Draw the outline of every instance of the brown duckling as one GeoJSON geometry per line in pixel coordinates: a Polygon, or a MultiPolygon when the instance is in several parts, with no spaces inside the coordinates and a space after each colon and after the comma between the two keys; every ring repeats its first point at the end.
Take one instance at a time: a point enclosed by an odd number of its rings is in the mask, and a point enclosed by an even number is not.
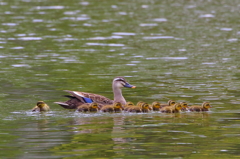
{"type": "Polygon", "coordinates": [[[100,109],[99,105],[95,102],[91,103],[86,103],[81,105],[77,107],[77,111],[82,112],[89,112],[87,111],[92,112],[96,112],[100,109]]]}
{"type": "Polygon", "coordinates": [[[170,106],[172,106],[176,104],[176,102],[172,100],[170,100],[166,103],[168,104],[161,104],[161,107],[170,106]]]}
{"type": "Polygon", "coordinates": [[[160,111],[164,113],[179,113],[180,112],[182,107],[181,104],[177,103],[175,105],[171,106],[166,106],[161,108],[160,111]]]}
{"type": "Polygon", "coordinates": [[[135,106],[129,107],[130,108],[126,111],[131,112],[137,112],[135,113],[142,112],[149,112],[150,111],[150,107],[148,103],[142,102],[137,102],[139,103],[135,106]]]}
{"type": "Polygon", "coordinates": [[[127,102],[125,106],[124,107],[124,111],[127,111],[129,108],[130,107],[134,106],[134,103],[130,102],[127,102]]]}
{"type": "MultiPolygon", "coordinates": [[[[129,105],[125,107],[124,110],[124,111],[128,111],[129,109],[129,108],[137,106],[139,106],[143,103],[145,103],[143,101],[139,101],[135,106],[134,104],[132,105],[131,103],[127,104],[129,105]]],[[[141,111],[139,110],[137,111],[140,111],[141,113],[142,109],[141,111]]],[[[135,107],[135,109],[136,109],[136,108],[135,107]]]]}
{"type": "Polygon", "coordinates": [[[182,107],[181,111],[187,111],[188,109],[188,104],[185,102],[180,102],[180,103],[182,107]]]}
{"type": "Polygon", "coordinates": [[[201,111],[209,111],[209,108],[213,108],[212,107],[209,102],[203,102],[201,106],[199,105],[193,105],[189,107],[189,110],[192,111],[200,112],[201,111]]]}
{"type": "Polygon", "coordinates": [[[42,101],[38,101],[36,106],[33,108],[32,107],[32,111],[40,111],[38,112],[45,111],[49,111],[50,109],[50,108],[46,103],[42,101]]]}
{"type": "Polygon", "coordinates": [[[153,102],[151,106],[153,111],[160,111],[161,106],[160,102],[154,101],[156,102],[153,102]]]}
{"type": "Polygon", "coordinates": [[[116,102],[112,105],[106,105],[101,108],[101,111],[104,112],[120,112],[124,109],[121,103],[120,102],[116,102]]]}

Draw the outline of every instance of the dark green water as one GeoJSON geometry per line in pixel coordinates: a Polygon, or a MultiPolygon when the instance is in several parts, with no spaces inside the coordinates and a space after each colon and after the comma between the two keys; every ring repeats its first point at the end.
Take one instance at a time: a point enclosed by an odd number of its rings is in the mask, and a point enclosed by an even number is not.
{"type": "Polygon", "coordinates": [[[113,0],[91,1],[69,0],[65,1],[55,0],[0,0],[0,65],[1,69],[0,116],[0,158],[22,158],[26,159],[41,158],[97,158],[101,159],[140,158],[240,158],[240,151],[240,113],[240,95],[239,91],[240,85],[239,57],[240,49],[240,27],[239,10],[240,4],[238,0],[179,1],[167,0],[135,0],[125,1],[113,0]],[[65,101],[63,90],[74,90],[100,94],[112,99],[111,80],[116,76],[124,76],[131,84],[136,85],[137,89],[124,89],[123,94],[126,99],[135,103],[141,100],[150,103],[154,101],[166,102],[170,99],[177,101],[187,101],[189,105],[200,104],[204,101],[209,101],[213,107],[209,113],[194,113],[188,112],[177,114],[152,113],[144,114],[131,114],[127,113],[109,114],[100,113],[92,114],[83,114],[65,110],[52,102],[59,101],[65,101]],[[41,99],[50,105],[52,111],[45,113],[31,113],[31,109],[41,99]]]}

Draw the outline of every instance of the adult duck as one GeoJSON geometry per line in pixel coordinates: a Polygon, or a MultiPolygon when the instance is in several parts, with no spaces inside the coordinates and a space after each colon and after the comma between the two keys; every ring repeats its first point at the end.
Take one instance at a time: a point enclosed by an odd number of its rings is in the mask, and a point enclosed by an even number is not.
{"type": "Polygon", "coordinates": [[[64,96],[70,98],[68,101],[64,102],[53,102],[57,104],[58,104],[64,108],[69,109],[75,109],[79,106],[85,103],[90,103],[94,102],[98,103],[100,107],[104,106],[105,105],[111,105],[114,103],[119,102],[123,105],[126,105],[126,101],[122,94],[122,90],[120,90],[124,87],[129,88],[133,88],[137,87],[130,84],[126,81],[124,77],[115,77],[112,82],[112,88],[114,96],[114,100],[112,100],[104,96],[97,94],[83,92],[64,90],[67,92],[71,94],[72,95],[66,95],[64,96]]]}

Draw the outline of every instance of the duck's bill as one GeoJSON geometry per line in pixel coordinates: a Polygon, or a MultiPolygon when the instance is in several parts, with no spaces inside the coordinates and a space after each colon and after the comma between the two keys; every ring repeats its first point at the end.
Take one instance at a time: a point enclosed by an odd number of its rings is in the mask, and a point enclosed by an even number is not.
{"type": "Polygon", "coordinates": [[[136,88],[136,86],[131,85],[128,83],[127,82],[124,86],[124,87],[131,88],[136,88]]]}

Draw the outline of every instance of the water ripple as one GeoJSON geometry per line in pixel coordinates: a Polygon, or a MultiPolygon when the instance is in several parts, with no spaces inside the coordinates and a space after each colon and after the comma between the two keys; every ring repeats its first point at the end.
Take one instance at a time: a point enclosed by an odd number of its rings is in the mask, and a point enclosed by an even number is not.
{"type": "Polygon", "coordinates": [[[143,37],[143,39],[147,40],[152,39],[172,39],[175,37],[171,36],[151,36],[147,37],[143,37]]]}
{"type": "Polygon", "coordinates": [[[136,33],[126,32],[115,32],[111,34],[118,35],[136,35],[136,33]]]}
{"type": "Polygon", "coordinates": [[[158,22],[164,22],[168,20],[165,18],[156,18],[152,20],[158,22]]]}
{"type": "Polygon", "coordinates": [[[22,40],[26,41],[31,40],[42,40],[42,37],[20,37],[22,38],[18,38],[18,40],[22,40]]]}
{"type": "Polygon", "coordinates": [[[156,23],[143,23],[138,26],[144,27],[147,26],[158,26],[158,24],[156,23]]]}
{"type": "Polygon", "coordinates": [[[66,7],[62,6],[38,6],[34,8],[40,10],[49,9],[63,9],[66,7]]]}
{"type": "Polygon", "coordinates": [[[211,18],[216,17],[212,14],[204,14],[199,16],[201,18],[211,18]]]}
{"type": "Polygon", "coordinates": [[[108,44],[104,43],[86,43],[86,45],[93,46],[119,46],[117,47],[122,46],[126,46],[123,44],[118,44],[112,43],[108,44]]]}

